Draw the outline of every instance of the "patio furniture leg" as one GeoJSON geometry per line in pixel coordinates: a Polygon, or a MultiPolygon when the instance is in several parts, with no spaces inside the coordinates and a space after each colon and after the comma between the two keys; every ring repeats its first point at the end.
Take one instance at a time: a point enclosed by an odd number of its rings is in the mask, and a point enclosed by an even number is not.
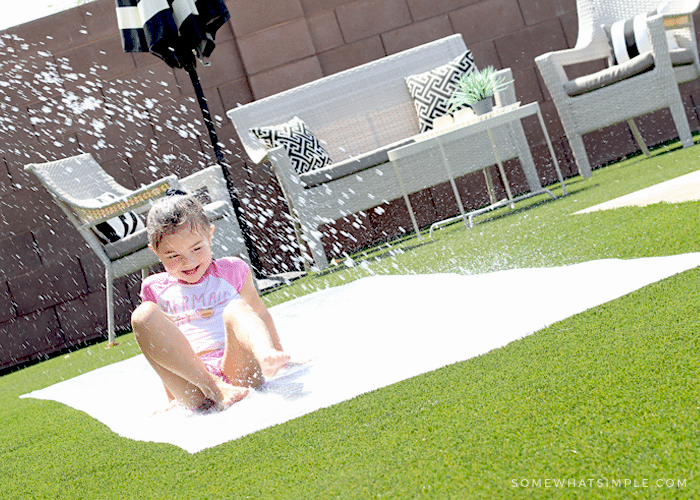
{"type": "Polygon", "coordinates": [[[496,203],[494,191],[493,181],[491,177],[491,168],[490,166],[482,170],[487,184],[487,188],[490,200],[490,204],[496,203]]]}
{"type": "Polygon", "coordinates": [[[322,270],[328,268],[329,265],[327,257],[324,250],[323,244],[320,237],[320,233],[317,228],[306,225],[302,223],[302,238],[308,249],[311,253],[317,269],[322,270]]]}
{"type": "Polygon", "coordinates": [[[542,188],[530,148],[521,123],[510,122],[507,126],[507,132],[510,137],[512,142],[516,144],[519,152],[518,158],[527,181],[529,190],[533,192],[542,188]]]}
{"type": "Polygon", "coordinates": [[[650,156],[650,153],[634,121],[634,119],[629,119],[627,122],[631,130],[633,135],[641,150],[645,156],[650,156]]]}
{"type": "Polygon", "coordinates": [[[410,202],[409,196],[406,189],[405,185],[401,177],[398,166],[398,162],[392,162],[396,176],[400,185],[404,200],[406,204],[412,223],[415,232],[419,240],[422,239],[419,226],[410,202]]]}
{"type": "MultiPolygon", "coordinates": [[[[504,185],[508,199],[512,200],[513,198],[509,183],[506,176],[502,162],[498,153],[497,149],[491,130],[487,128],[488,135],[492,145],[493,152],[496,159],[501,179],[504,185]]],[[[511,208],[514,209],[515,207],[514,203],[511,203],[511,208]]]]}
{"type": "Polygon", "coordinates": [[[108,342],[107,346],[108,348],[114,345],[115,341],[114,293],[113,288],[113,272],[108,266],[105,272],[106,291],[107,311],[108,342]]]}
{"type": "Polygon", "coordinates": [[[559,181],[563,191],[563,196],[567,195],[567,191],[559,165],[548,133],[542,116],[541,111],[538,106],[537,113],[538,119],[552,158],[559,181]]]}
{"type": "Polygon", "coordinates": [[[419,226],[410,202],[408,195],[404,193],[403,197],[407,206],[408,211],[412,222],[413,228],[418,238],[418,239],[422,239],[422,235],[421,235],[419,226]]]}
{"type": "Polygon", "coordinates": [[[468,229],[470,227],[471,221],[465,213],[464,207],[456,185],[452,171],[449,165],[449,162],[444,150],[442,143],[439,140],[437,143],[439,147],[445,169],[446,169],[450,183],[460,211],[461,216],[468,229]]]}
{"type": "Polygon", "coordinates": [[[310,264],[313,260],[312,256],[307,251],[307,246],[302,236],[302,232],[298,217],[289,217],[291,218],[296,240],[300,247],[300,251],[302,258],[302,262],[305,272],[309,273],[311,270],[310,264]]]}
{"type": "Polygon", "coordinates": [[[567,135],[576,162],[578,166],[579,173],[583,178],[591,177],[592,172],[581,134],[573,134],[571,135],[567,135]]]}
{"type": "Polygon", "coordinates": [[[681,104],[672,104],[669,108],[680,139],[684,148],[693,146],[694,142],[692,136],[685,112],[681,104]]]}

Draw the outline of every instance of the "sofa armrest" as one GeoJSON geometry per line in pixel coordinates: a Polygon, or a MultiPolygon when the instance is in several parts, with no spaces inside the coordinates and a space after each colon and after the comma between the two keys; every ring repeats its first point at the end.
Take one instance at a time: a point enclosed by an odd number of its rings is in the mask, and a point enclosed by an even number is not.
{"type": "Polygon", "coordinates": [[[255,136],[248,128],[251,124],[245,120],[250,118],[249,113],[245,112],[244,108],[239,108],[230,109],[227,114],[232,121],[239,136],[240,142],[249,158],[256,164],[264,163],[267,159],[268,152],[265,143],[255,136]]]}
{"type": "Polygon", "coordinates": [[[289,157],[287,150],[282,146],[278,146],[268,150],[268,159],[277,177],[281,184],[286,196],[296,192],[300,192],[304,189],[304,184],[295,170],[289,157]]]}
{"type": "Polygon", "coordinates": [[[568,97],[564,90],[564,85],[568,80],[564,67],[569,65],[586,62],[589,60],[599,59],[600,57],[589,59],[590,54],[582,49],[573,48],[565,50],[546,53],[536,57],[535,61],[546,86],[554,102],[560,102],[568,97]]]}
{"type": "Polygon", "coordinates": [[[245,147],[247,153],[249,157],[254,163],[258,164],[262,164],[268,159],[268,155],[269,151],[264,148],[257,149],[253,149],[245,147]]]}

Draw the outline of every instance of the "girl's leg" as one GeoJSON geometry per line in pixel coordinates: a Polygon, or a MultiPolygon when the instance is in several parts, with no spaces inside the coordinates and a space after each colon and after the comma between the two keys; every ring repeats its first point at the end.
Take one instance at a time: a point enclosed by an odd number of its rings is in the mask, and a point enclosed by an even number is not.
{"type": "Polygon", "coordinates": [[[206,408],[216,404],[229,405],[247,396],[247,390],[241,388],[225,387],[227,384],[218,383],[212,375],[207,371],[206,367],[177,326],[157,305],[151,302],[145,302],[132,313],[132,326],[138,343],[147,360],[158,374],[169,392],[181,403],[190,408],[206,408]]]}
{"type": "Polygon", "coordinates": [[[289,361],[290,356],[282,351],[275,348],[265,323],[249,305],[240,299],[227,304],[223,317],[226,329],[226,345],[222,365],[222,369],[231,383],[254,387],[260,386],[264,381],[263,377],[270,377],[276,374],[289,361]]]}

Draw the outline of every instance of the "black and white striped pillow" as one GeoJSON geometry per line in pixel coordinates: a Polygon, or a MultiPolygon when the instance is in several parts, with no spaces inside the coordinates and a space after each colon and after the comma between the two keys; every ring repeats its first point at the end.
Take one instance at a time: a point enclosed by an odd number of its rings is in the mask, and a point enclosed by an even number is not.
{"type": "Polygon", "coordinates": [[[285,148],[296,172],[300,174],[327,166],[332,162],[329,154],[323,147],[317,137],[312,133],[301,119],[296,116],[292,119],[279,125],[251,128],[250,131],[254,136],[263,141],[268,150],[281,145],[285,148]]]}
{"type": "Polygon", "coordinates": [[[446,64],[424,73],[409,76],[405,80],[414,102],[421,132],[432,130],[434,120],[446,114],[449,108],[448,101],[456,90],[459,79],[464,75],[476,70],[471,51],[468,51],[446,64]]]}
{"type": "MultiPolygon", "coordinates": [[[[101,242],[105,244],[113,243],[127,236],[145,228],[142,220],[134,213],[130,212],[98,224],[93,229],[93,231],[101,242]]],[[[95,199],[100,204],[105,204],[117,199],[118,197],[111,193],[106,193],[95,199]]]]}
{"type": "MultiPolygon", "coordinates": [[[[651,38],[647,28],[646,19],[651,16],[664,13],[668,7],[668,3],[662,3],[655,9],[647,13],[638,14],[632,18],[618,21],[610,25],[604,25],[603,27],[608,37],[608,41],[611,47],[613,58],[613,64],[622,64],[639,55],[652,50],[651,38]]],[[[672,32],[667,32],[667,39],[670,50],[678,49],[678,45],[672,32]]]]}

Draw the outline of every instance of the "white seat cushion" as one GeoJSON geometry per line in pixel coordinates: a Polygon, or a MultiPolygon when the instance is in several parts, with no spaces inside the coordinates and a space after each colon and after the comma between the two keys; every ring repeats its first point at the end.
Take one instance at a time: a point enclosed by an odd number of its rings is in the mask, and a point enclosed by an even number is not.
{"type": "Polygon", "coordinates": [[[343,161],[335,163],[321,169],[314,170],[300,175],[300,179],[304,182],[306,188],[314,187],[324,183],[350,175],[389,161],[388,154],[389,150],[414,142],[414,138],[409,138],[389,145],[343,161]]]}

